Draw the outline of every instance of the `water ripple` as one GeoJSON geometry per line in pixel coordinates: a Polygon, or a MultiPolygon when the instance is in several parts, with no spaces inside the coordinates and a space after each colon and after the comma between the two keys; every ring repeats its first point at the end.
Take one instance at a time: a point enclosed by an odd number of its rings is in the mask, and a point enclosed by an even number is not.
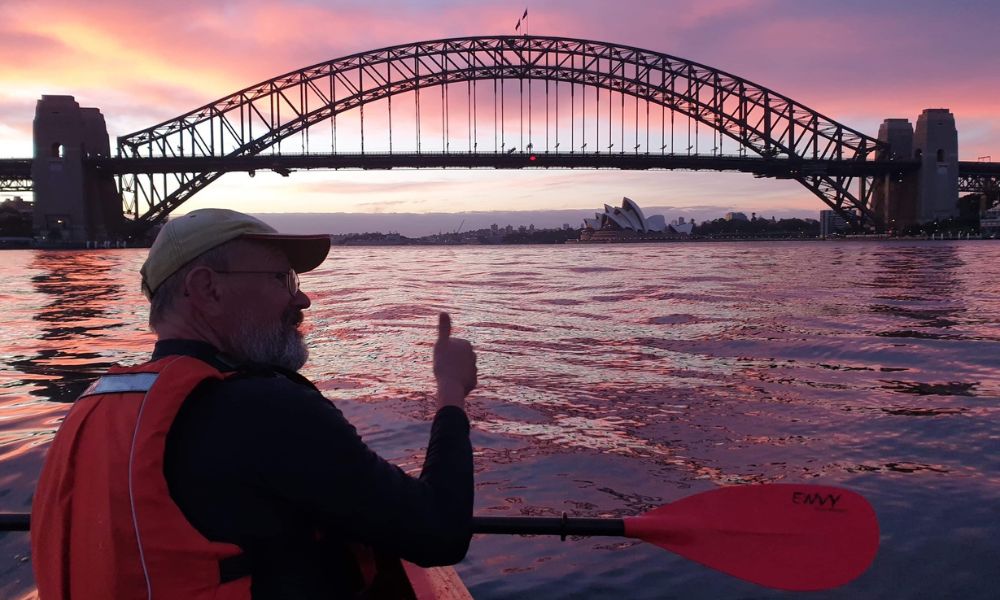
{"type": "MultiPolygon", "coordinates": [[[[472,339],[480,359],[480,388],[470,399],[479,513],[624,517],[718,485],[794,480],[849,485],[873,501],[882,521],[883,548],[870,574],[826,598],[877,597],[917,598],[958,572],[993,573],[1000,535],[1000,516],[983,508],[1000,504],[1000,244],[990,242],[885,244],[792,242],[533,247],[336,248],[328,262],[301,280],[314,302],[306,317],[312,359],[304,372],[342,409],[374,448],[411,472],[419,472],[432,408],[430,360],[437,311],[452,311],[457,335],[472,339]]],[[[16,511],[28,507],[44,450],[75,395],[112,364],[142,362],[153,344],[136,278],[143,250],[80,252],[6,251],[0,264],[5,317],[0,328],[0,508],[16,511]]],[[[782,598],[629,541],[480,537],[459,569],[477,598],[538,597],[601,597],[782,598]]],[[[0,547],[9,562],[0,573],[0,597],[23,597],[32,587],[26,537],[0,536],[0,547]]],[[[994,587],[970,578],[954,584],[952,596],[990,598],[994,587]]]]}

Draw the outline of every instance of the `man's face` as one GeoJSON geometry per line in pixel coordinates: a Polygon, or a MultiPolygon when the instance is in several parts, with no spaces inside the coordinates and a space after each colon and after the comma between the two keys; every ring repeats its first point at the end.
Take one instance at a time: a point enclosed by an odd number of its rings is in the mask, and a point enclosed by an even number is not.
{"type": "Polygon", "coordinates": [[[309,356],[299,327],[303,320],[303,310],[310,305],[310,300],[301,290],[292,295],[282,275],[290,269],[287,258],[279,250],[260,243],[240,244],[236,258],[231,261],[227,273],[223,275],[227,300],[231,308],[226,315],[229,347],[222,350],[239,360],[276,366],[296,371],[304,365],[309,356]]]}

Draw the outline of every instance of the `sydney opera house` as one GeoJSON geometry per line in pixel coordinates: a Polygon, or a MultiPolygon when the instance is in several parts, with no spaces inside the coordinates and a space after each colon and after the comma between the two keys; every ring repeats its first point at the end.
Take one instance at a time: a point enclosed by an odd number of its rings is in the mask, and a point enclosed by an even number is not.
{"type": "Polygon", "coordinates": [[[585,218],[580,241],[606,242],[625,241],[649,241],[676,238],[680,235],[690,233],[693,222],[676,225],[668,225],[662,215],[654,215],[647,218],[640,207],[628,197],[624,197],[620,208],[610,206],[605,204],[603,213],[595,213],[595,218],[585,218]]]}

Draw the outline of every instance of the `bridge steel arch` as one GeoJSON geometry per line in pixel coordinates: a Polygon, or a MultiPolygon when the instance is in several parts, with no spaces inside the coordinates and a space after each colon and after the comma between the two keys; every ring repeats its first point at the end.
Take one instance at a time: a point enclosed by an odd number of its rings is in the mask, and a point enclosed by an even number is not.
{"type": "MultiPolygon", "coordinates": [[[[482,80],[541,80],[577,84],[619,92],[665,108],[705,124],[738,143],[742,149],[773,160],[867,161],[886,148],[884,143],[833,120],[781,94],[737,76],[692,61],[639,48],[587,40],[537,36],[496,36],[446,39],[393,46],[323,62],[261,82],[161,124],[118,138],[119,156],[127,158],[162,157],[236,157],[256,155],[287,138],[347,111],[360,108],[363,135],[365,105],[394,95],[454,83],[482,80]],[[348,91],[337,98],[336,89],[348,91]]],[[[122,175],[120,181],[124,211],[141,230],[163,221],[170,212],[220,176],[221,172],[122,175]]],[[[879,225],[870,207],[870,189],[864,177],[792,171],[792,176],[854,226],[879,225]]]]}

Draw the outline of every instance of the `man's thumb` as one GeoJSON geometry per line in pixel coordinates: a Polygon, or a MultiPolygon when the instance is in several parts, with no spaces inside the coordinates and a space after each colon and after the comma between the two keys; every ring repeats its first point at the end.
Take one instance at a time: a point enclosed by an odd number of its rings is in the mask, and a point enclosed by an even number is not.
{"type": "Polygon", "coordinates": [[[447,342],[451,334],[451,319],[449,314],[445,312],[441,312],[439,315],[438,330],[438,342],[447,342]]]}

